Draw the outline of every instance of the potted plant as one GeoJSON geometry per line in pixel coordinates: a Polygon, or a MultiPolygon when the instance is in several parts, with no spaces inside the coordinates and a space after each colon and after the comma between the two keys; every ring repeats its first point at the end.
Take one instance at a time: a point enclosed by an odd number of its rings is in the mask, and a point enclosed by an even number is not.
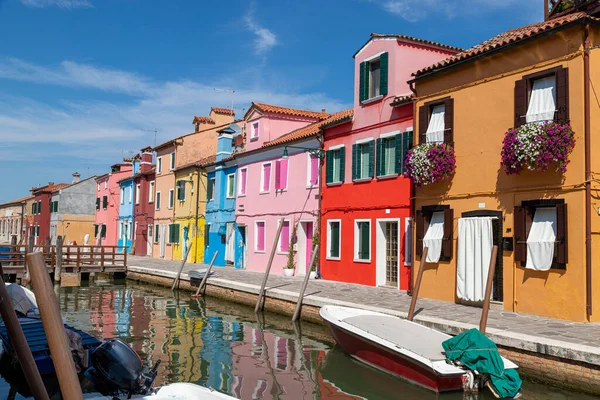
{"type": "Polygon", "coordinates": [[[501,154],[501,164],[506,174],[519,174],[524,168],[536,172],[546,172],[553,163],[556,171],[562,173],[566,172],[570,154],[575,146],[575,134],[569,124],[560,124],[554,122],[530,123],[507,131],[504,138],[501,154]]]}
{"type": "MultiPolygon", "coordinates": [[[[310,275],[310,279],[316,279],[317,274],[317,270],[318,256],[315,260],[315,261],[311,267],[309,274],[310,275]]],[[[313,234],[312,239],[312,248],[314,252],[314,250],[316,245],[319,244],[319,231],[315,231],[313,234]]]]}
{"type": "Polygon", "coordinates": [[[287,262],[284,268],[284,275],[290,277],[294,275],[295,265],[295,256],[296,250],[295,252],[294,246],[297,229],[296,223],[294,224],[289,240],[289,245],[288,249],[287,262]]]}
{"type": "Polygon", "coordinates": [[[441,143],[426,143],[417,146],[408,151],[405,163],[405,176],[409,177],[416,186],[420,187],[447,180],[454,174],[456,162],[453,146],[441,143]]]}

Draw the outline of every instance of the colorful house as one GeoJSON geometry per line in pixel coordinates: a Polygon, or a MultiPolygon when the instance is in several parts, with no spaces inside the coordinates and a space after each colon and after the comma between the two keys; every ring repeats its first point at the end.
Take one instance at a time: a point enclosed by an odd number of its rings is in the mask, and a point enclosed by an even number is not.
{"type": "Polygon", "coordinates": [[[175,180],[174,169],[197,161],[216,153],[218,135],[217,131],[225,127],[234,120],[235,116],[231,109],[212,107],[209,116],[197,116],[193,118],[194,132],[168,141],[155,147],[156,157],[156,183],[155,222],[154,231],[158,231],[153,248],[153,257],[169,259],[173,259],[173,247],[168,239],[173,239],[169,227],[174,224],[175,186],[175,180]]]}
{"type": "Polygon", "coordinates": [[[31,195],[26,197],[11,201],[0,205],[0,244],[6,244],[11,243],[12,238],[16,236],[17,243],[21,244],[25,242],[25,214],[27,201],[33,198],[31,195]]]}
{"type": "Polygon", "coordinates": [[[111,172],[96,178],[96,195],[95,206],[96,210],[95,223],[95,232],[94,237],[97,238],[99,233],[102,235],[102,245],[109,246],[118,246],[118,222],[120,203],[120,186],[118,182],[126,177],[131,175],[132,171],[132,164],[116,164],[111,167],[111,172]]]}
{"type": "Polygon", "coordinates": [[[154,213],[155,191],[155,169],[152,163],[153,159],[153,151],[151,147],[147,147],[141,150],[141,158],[139,172],[133,176],[134,194],[134,254],[138,256],[151,256],[152,254],[154,235],[154,213]]]}
{"type": "Polygon", "coordinates": [[[318,112],[269,105],[254,102],[245,116],[246,134],[246,149],[236,156],[238,167],[238,193],[236,203],[236,217],[240,246],[235,246],[241,254],[242,264],[247,270],[264,271],[267,265],[271,249],[274,243],[280,220],[284,220],[271,272],[281,274],[288,261],[289,251],[296,251],[297,272],[303,274],[306,270],[306,261],[312,248],[311,242],[318,215],[318,186],[313,177],[318,173],[313,158],[320,148],[320,144],[316,136],[321,121],[327,119],[330,115],[324,111],[318,112]],[[308,130],[301,129],[311,125],[308,130]],[[305,148],[311,153],[304,153],[305,148]]]}
{"type": "Polygon", "coordinates": [[[594,82],[600,82],[600,48],[600,24],[585,11],[599,13],[596,2],[580,3],[581,12],[572,12],[567,2],[557,2],[546,21],[505,32],[457,55],[417,71],[413,79],[419,116],[416,128],[415,146],[436,145],[453,151],[455,155],[455,173],[447,178],[415,190],[415,252],[418,257],[426,246],[430,249],[419,295],[444,301],[469,304],[482,302],[493,245],[499,246],[493,279],[493,300],[505,310],[575,321],[600,321],[600,297],[595,289],[600,288],[600,275],[591,273],[599,268],[600,238],[595,234],[600,228],[600,219],[592,193],[600,188],[594,177],[600,170],[600,161],[592,156],[600,146],[600,137],[591,133],[600,121],[600,113],[593,95],[594,82]],[[563,164],[548,162],[546,153],[563,164]],[[446,132],[442,137],[435,137],[438,131],[446,132]],[[539,152],[540,157],[532,157],[533,151],[539,152]]]}
{"type": "Polygon", "coordinates": [[[215,162],[206,167],[207,177],[206,218],[206,227],[204,263],[210,263],[215,253],[217,253],[214,265],[219,266],[234,265],[238,268],[243,268],[243,259],[241,252],[237,252],[240,258],[236,263],[236,250],[237,225],[235,221],[235,214],[236,194],[240,192],[241,188],[237,183],[237,161],[231,156],[243,150],[243,136],[241,132],[241,125],[232,124],[219,131],[218,146],[215,162]]]}
{"type": "Polygon", "coordinates": [[[45,244],[46,238],[50,238],[50,205],[53,192],[62,188],[69,186],[69,184],[65,183],[55,184],[51,182],[47,185],[30,189],[34,198],[31,204],[31,214],[32,216],[30,224],[28,227],[28,237],[33,236],[35,245],[40,245],[45,244]]]}
{"type": "Polygon", "coordinates": [[[85,244],[85,238],[88,237],[88,245],[93,243],[95,216],[94,202],[96,197],[96,176],[81,180],[79,173],[73,173],[73,184],[60,188],[56,188],[52,193],[49,206],[50,214],[50,235],[51,243],[55,245],[58,236],[63,236],[63,243],[76,243],[80,245],[85,244]]]}
{"type": "Polygon", "coordinates": [[[325,167],[322,172],[321,237],[320,273],[324,279],[378,286],[389,286],[400,289],[409,289],[411,259],[406,240],[411,237],[411,182],[403,177],[405,157],[411,142],[413,126],[413,112],[412,97],[407,82],[411,72],[456,53],[460,49],[403,35],[387,35],[373,34],[354,56],[354,107],[323,127],[324,148],[326,152],[325,167]]]}
{"type": "Polygon", "coordinates": [[[118,246],[124,247],[123,251],[129,252],[133,243],[134,231],[134,183],[133,176],[139,172],[140,157],[139,154],[130,159],[125,159],[124,161],[132,164],[132,175],[124,178],[118,181],[120,189],[119,204],[118,231],[117,235],[118,239],[118,246]]]}

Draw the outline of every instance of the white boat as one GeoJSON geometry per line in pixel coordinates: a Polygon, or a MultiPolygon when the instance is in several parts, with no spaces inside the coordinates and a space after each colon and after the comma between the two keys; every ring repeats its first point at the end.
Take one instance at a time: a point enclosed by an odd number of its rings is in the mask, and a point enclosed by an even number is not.
{"type": "MultiPolygon", "coordinates": [[[[160,388],[155,392],[157,393],[140,396],[132,396],[131,399],[146,400],[230,400],[235,398],[219,392],[213,389],[189,383],[175,383],[160,388]]],[[[103,396],[95,394],[88,394],[84,396],[84,400],[115,400],[115,396],[103,396]]],[[[126,396],[117,397],[124,400],[130,398],[126,396]]]]}

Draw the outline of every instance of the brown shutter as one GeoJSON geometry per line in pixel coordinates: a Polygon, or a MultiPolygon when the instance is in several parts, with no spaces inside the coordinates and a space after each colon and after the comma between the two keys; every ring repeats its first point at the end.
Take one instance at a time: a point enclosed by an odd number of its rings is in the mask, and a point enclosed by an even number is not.
{"type": "Polygon", "coordinates": [[[569,105],[568,68],[559,68],[556,73],[556,83],[557,105],[557,112],[555,116],[556,123],[564,124],[569,121],[569,105]]]}
{"type": "Polygon", "coordinates": [[[426,143],[426,134],[428,126],[429,120],[429,107],[427,106],[421,106],[419,109],[419,144],[423,144],[426,143]]]}
{"type": "Polygon", "coordinates": [[[453,145],[454,141],[453,137],[454,109],[454,99],[451,98],[444,101],[445,111],[445,122],[444,139],[444,143],[448,144],[453,145]]]}
{"type": "Polygon", "coordinates": [[[527,91],[527,79],[523,77],[523,79],[516,81],[515,84],[514,113],[515,111],[514,127],[516,128],[522,125],[524,125],[526,120],[524,116],[526,115],[527,111],[527,98],[528,100],[527,91]]]}
{"type": "Polygon", "coordinates": [[[563,264],[568,264],[568,237],[567,214],[567,204],[560,204],[556,206],[557,226],[557,259],[558,263],[563,264]]]}
{"type": "Polygon", "coordinates": [[[423,250],[423,238],[425,233],[424,230],[424,214],[420,211],[416,211],[416,230],[415,251],[415,255],[421,258],[423,250]]]}
{"type": "Polygon", "coordinates": [[[453,254],[453,227],[454,214],[453,209],[444,209],[444,236],[442,242],[442,249],[441,256],[451,259],[453,254]]]}
{"type": "Polygon", "coordinates": [[[527,247],[525,242],[527,238],[526,231],[526,216],[527,212],[525,208],[520,206],[514,206],[514,241],[515,239],[514,248],[514,260],[518,262],[522,262],[526,261],[527,257],[527,247]]]}

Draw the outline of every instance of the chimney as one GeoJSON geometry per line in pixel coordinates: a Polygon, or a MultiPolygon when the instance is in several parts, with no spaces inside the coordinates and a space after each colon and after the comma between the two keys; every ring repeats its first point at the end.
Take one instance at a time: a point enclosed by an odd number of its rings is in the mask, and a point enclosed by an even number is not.
{"type": "Polygon", "coordinates": [[[326,109],[324,108],[322,108],[322,113],[325,113],[326,111],[326,109]]]}
{"type": "Polygon", "coordinates": [[[550,0],[543,0],[544,2],[544,20],[546,20],[548,19],[549,11],[549,6],[548,1],[550,0]]]}
{"type": "Polygon", "coordinates": [[[151,170],[152,168],[153,155],[153,151],[151,147],[147,147],[140,150],[142,154],[141,157],[140,171],[141,173],[145,173],[151,170]]]}
{"type": "Polygon", "coordinates": [[[79,182],[80,181],[80,177],[81,175],[77,172],[76,172],[72,174],[72,183],[74,184],[79,182]]]}

